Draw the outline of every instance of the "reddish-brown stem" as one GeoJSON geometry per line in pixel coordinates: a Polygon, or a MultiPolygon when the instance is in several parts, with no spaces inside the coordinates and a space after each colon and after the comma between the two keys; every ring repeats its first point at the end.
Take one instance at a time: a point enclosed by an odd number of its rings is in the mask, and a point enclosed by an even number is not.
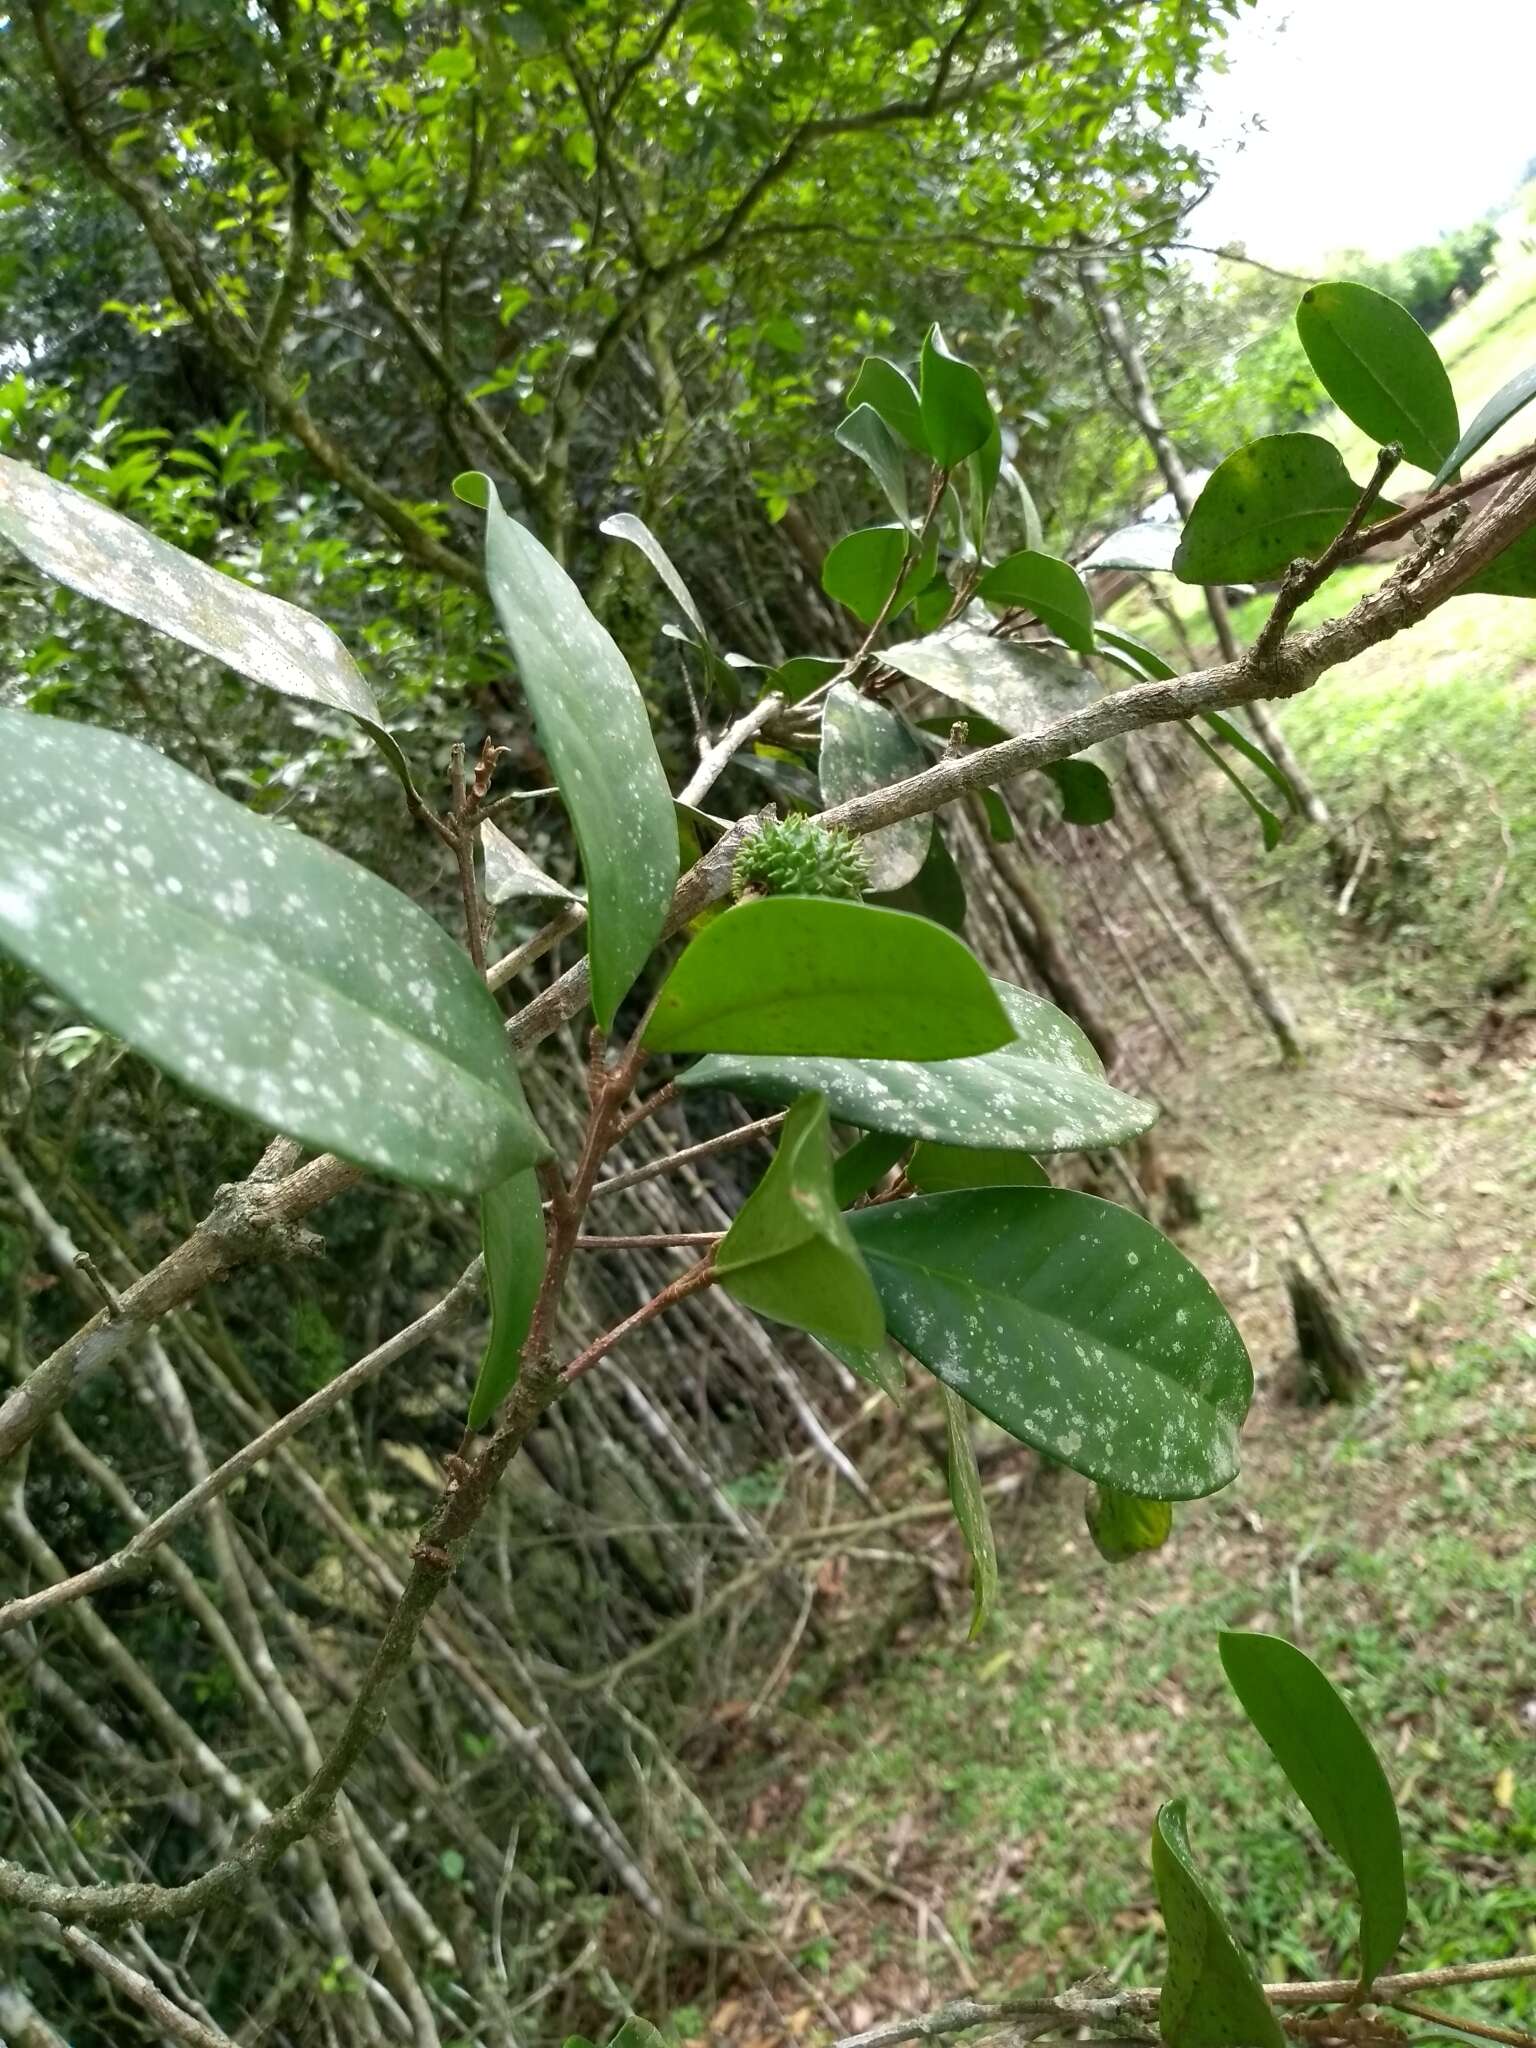
{"type": "Polygon", "coordinates": [[[565,1367],[560,1378],[561,1388],[568,1387],[595,1365],[626,1336],[647,1324],[687,1297],[716,1283],[712,1252],[677,1278],[626,1319],[598,1338],[565,1367]]]}

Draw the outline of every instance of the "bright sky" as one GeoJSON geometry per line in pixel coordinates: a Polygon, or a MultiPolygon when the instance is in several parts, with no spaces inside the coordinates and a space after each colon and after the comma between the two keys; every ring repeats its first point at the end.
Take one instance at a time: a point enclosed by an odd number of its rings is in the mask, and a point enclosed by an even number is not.
{"type": "Polygon", "coordinates": [[[1185,229],[1191,240],[1216,244],[1238,240],[1255,256],[1291,269],[1314,270],[1329,253],[1354,248],[1384,258],[1467,222],[1504,201],[1536,153],[1536,0],[1260,0],[1240,18],[1226,42],[1227,72],[1207,78],[1203,147],[1219,168],[1219,183],[1185,229]]]}

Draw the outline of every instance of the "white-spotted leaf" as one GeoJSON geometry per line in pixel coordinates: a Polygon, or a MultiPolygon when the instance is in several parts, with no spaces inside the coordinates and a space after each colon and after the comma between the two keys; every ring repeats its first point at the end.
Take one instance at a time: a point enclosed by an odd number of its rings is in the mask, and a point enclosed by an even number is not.
{"type": "Polygon", "coordinates": [[[497,1007],[465,955],[435,920],[373,874],[290,828],[254,816],[146,745],[119,734],[18,712],[0,711],[0,944],[102,1025],[196,1090],[268,1126],[402,1180],[474,1194],[549,1155],[528,1112],[497,1007]]]}
{"type": "Polygon", "coordinates": [[[486,575],[496,611],[515,655],[523,688],[577,839],[587,893],[592,1005],[599,1025],[606,1031],[658,940],[677,879],[680,855],[673,806],[639,688],[619,648],[589,610],[572,579],[527,529],[506,514],[489,479],[473,472],[454,480],[458,495],[486,510],[486,575]]]}
{"type": "Polygon", "coordinates": [[[1015,1437],[1104,1485],[1169,1501],[1209,1495],[1236,1476],[1238,1432],[1251,1400],[1253,1375],[1240,1337],[1213,1289],[1173,1245],[1137,1213],[1091,1196],[1060,1189],[1000,1187],[925,1196],[850,1212],[848,1222],[880,1293],[890,1334],[947,1386],[1015,1437]]]}
{"type": "Polygon", "coordinates": [[[1007,1148],[1028,1154],[1093,1149],[1124,1142],[1148,1129],[1157,1117],[1155,1105],[1110,1086],[1088,1041],[1063,1013],[1045,1000],[1001,982],[993,984],[1016,1031],[1012,1042],[985,1055],[934,1061],[717,1055],[702,1060],[678,1077],[680,1087],[722,1089],[773,1102],[787,1102],[811,1088],[826,1093],[834,1117],[860,1128],[961,1146],[1007,1148]]]}
{"type": "Polygon", "coordinates": [[[1016,737],[1041,733],[1062,718],[1097,700],[1103,693],[1097,678],[1055,649],[998,639],[963,620],[921,639],[900,643],[883,652],[880,659],[904,674],[949,697],[1016,737]]]}
{"type": "MultiPolygon", "coordinates": [[[[835,685],[823,707],[819,764],[819,782],[824,805],[828,807],[915,776],[929,765],[928,757],[910,730],[895,713],[846,682],[835,685]]],[[[879,892],[898,890],[914,879],[926,859],[933,829],[930,815],[902,821],[863,836],[859,844],[869,863],[868,890],[879,892]]]]}

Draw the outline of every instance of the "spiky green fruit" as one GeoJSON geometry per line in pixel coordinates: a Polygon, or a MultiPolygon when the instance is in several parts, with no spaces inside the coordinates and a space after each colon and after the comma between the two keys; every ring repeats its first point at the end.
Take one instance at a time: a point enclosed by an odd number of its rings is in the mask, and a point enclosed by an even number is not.
{"type": "Polygon", "coordinates": [[[733,866],[733,892],[737,897],[793,894],[858,900],[868,880],[869,865],[857,840],[841,828],[824,828],[811,818],[796,813],[782,820],[765,819],[741,847],[733,866]]]}

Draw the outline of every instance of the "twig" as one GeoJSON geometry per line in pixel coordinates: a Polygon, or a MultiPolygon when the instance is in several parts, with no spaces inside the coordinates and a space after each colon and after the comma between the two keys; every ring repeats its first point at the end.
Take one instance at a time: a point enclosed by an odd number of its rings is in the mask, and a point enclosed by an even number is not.
{"type": "Polygon", "coordinates": [[[737,751],[775,718],[785,705],[784,697],[776,693],[769,693],[732,725],[718,741],[705,752],[698,766],[676,799],[679,803],[697,806],[713,787],[737,751]]]}
{"type": "Polygon", "coordinates": [[[641,1249],[659,1249],[718,1245],[724,1232],[714,1231],[612,1235],[598,1235],[584,1234],[576,1239],[576,1250],[590,1252],[641,1249]]]}
{"type": "Polygon", "coordinates": [[[1497,2027],[1483,2022],[1443,2013],[1404,1999],[1396,1999],[1391,2002],[1394,2009],[1431,2023],[1480,2038],[1506,2044],[1506,2048],[1536,2048],[1536,2035],[1522,2030],[1497,2027]]]}
{"type": "MultiPolygon", "coordinates": [[[[837,2041],[832,2048],[897,2048],[904,2042],[934,2039],[975,2027],[1017,2020],[1053,2020],[1074,2031],[1087,2022],[1113,2022],[1127,2016],[1156,2013],[1161,1993],[1149,1986],[1096,1997],[1072,1990],[1060,1995],[987,2002],[972,2000],[957,2001],[927,2014],[885,2022],[837,2041]]],[[[1370,2002],[1396,2004],[1400,1993],[1444,1986],[1536,1976],[1536,1954],[1522,1954],[1483,1964],[1456,1965],[1376,1979],[1370,2002]]],[[[1264,1985],[1264,1995],[1274,2006],[1355,2004],[1360,1982],[1353,1978],[1264,1985]]]]}
{"type": "Polygon", "coordinates": [[[481,1261],[477,1257],[438,1303],[248,1442],[158,1516],[143,1525],[118,1551],[68,1578],[0,1606],[0,1633],[35,1620],[40,1614],[93,1593],[146,1567],[150,1554],[187,1520],[226,1492],[243,1473],[272,1455],[279,1447],[445,1326],[473,1297],[481,1279],[481,1261]]]}
{"type": "Polygon", "coordinates": [[[648,1323],[688,1296],[713,1284],[716,1278],[712,1256],[706,1256],[623,1321],[606,1332],[568,1363],[560,1377],[561,1386],[568,1386],[592,1368],[629,1334],[648,1323]]]}
{"type": "Polygon", "coordinates": [[[788,1112],[779,1112],[667,1155],[659,1159],[598,1181],[593,1190],[594,1199],[638,1184],[761,1137],[765,1137],[780,1127],[788,1112]]]}
{"type": "Polygon", "coordinates": [[[1316,592],[1351,551],[1354,542],[1390,475],[1402,460],[1402,449],[1395,443],[1379,449],[1375,467],[1340,531],[1315,559],[1300,558],[1290,564],[1272,608],[1254,644],[1254,658],[1264,660],[1274,652],[1299,608],[1316,592]]]}
{"type": "Polygon", "coordinates": [[[580,927],[586,917],[585,906],[579,902],[571,902],[562,906],[553,918],[521,945],[491,965],[486,972],[487,987],[494,992],[553,948],[560,940],[580,927]]]}

